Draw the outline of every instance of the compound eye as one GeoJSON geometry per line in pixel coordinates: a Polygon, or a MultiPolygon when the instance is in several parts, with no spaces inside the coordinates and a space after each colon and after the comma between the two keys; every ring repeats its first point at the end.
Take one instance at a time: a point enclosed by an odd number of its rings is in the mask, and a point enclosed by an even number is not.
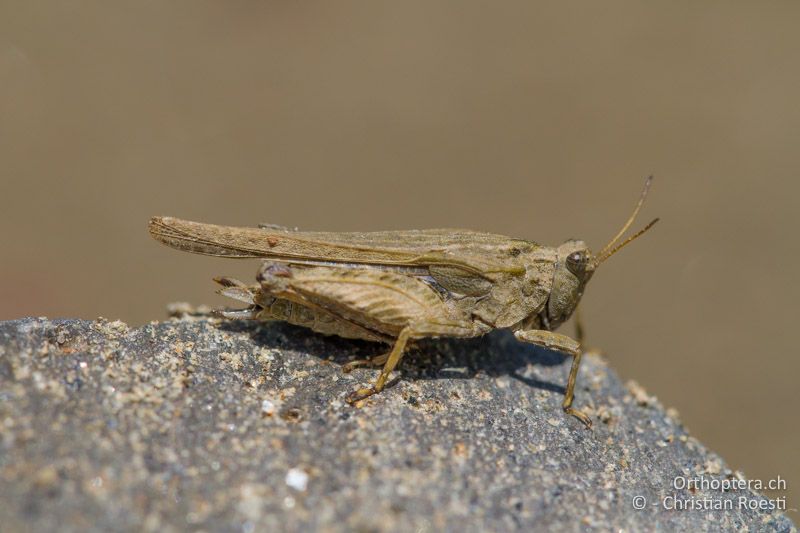
{"type": "Polygon", "coordinates": [[[574,252],[568,256],[566,260],[566,265],[569,270],[574,274],[578,276],[582,275],[585,273],[587,262],[587,258],[585,252],[574,252]]]}

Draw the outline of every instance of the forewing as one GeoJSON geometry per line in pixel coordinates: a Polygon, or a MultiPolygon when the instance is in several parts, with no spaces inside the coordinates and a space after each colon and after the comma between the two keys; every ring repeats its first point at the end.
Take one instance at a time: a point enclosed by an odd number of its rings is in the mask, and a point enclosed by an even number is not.
{"type": "Polygon", "coordinates": [[[194,222],[168,217],[153,217],[150,222],[150,234],[164,244],[184,251],[213,256],[244,258],[265,258],[297,264],[321,265],[388,266],[411,270],[436,266],[452,266],[480,276],[493,272],[515,272],[520,269],[496,258],[498,246],[512,246],[516,242],[529,246],[533,244],[498,235],[464,230],[441,229],[375,232],[317,232],[283,231],[278,229],[231,227],[194,222]]]}

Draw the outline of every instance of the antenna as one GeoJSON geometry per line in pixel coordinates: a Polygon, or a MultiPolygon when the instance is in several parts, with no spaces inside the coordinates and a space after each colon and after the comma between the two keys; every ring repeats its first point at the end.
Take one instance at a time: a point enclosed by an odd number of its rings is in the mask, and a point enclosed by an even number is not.
{"type": "Polygon", "coordinates": [[[617,242],[628,229],[634,221],[640,210],[646,197],[653,179],[653,175],[649,175],[645,181],[644,187],[640,197],[631,215],[622,228],[604,248],[597,254],[597,258],[594,264],[598,265],[632,241],[640,236],[652,227],[659,219],[657,218],[652,221],[639,231],[616,246],[614,246],[617,242]]]}
{"type": "Polygon", "coordinates": [[[661,219],[655,218],[642,229],[633,235],[629,237],[621,243],[609,251],[604,253],[598,257],[596,261],[596,266],[603,262],[618,251],[631,242],[643,234],[653,226],[661,219]]]}

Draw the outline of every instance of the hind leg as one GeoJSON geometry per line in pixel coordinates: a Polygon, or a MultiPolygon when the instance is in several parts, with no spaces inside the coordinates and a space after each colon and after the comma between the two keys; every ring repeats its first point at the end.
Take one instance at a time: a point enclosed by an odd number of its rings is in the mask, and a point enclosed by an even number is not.
{"type": "Polygon", "coordinates": [[[415,277],[378,270],[329,267],[292,268],[284,264],[265,263],[259,273],[258,279],[263,291],[274,296],[327,312],[341,319],[394,339],[394,346],[386,358],[383,369],[372,387],[358,390],[348,397],[348,401],[357,401],[382,390],[389,376],[401,359],[408,341],[417,338],[444,336],[455,337],[471,337],[483,334],[487,329],[456,313],[447,306],[436,291],[415,277]]]}
{"type": "Polygon", "coordinates": [[[248,308],[236,310],[215,310],[216,315],[232,319],[254,319],[264,321],[277,320],[308,328],[320,333],[324,334],[391,344],[393,339],[346,320],[318,307],[301,302],[284,299],[264,291],[260,286],[249,286],[238,280],[225,277],[218,277],[213,280],[223,287],[217,291],[218,294],[249,304],[248,308]]]}
{"type": "Polygon", "coordinates": [[[345,373],[350,373],[353,369],[364,366],[381,366],[385,364],[388,359],[390,354],[388,352],[368,359],[361,359],[350,361],[343,365],[342,371],[345,373]]]}

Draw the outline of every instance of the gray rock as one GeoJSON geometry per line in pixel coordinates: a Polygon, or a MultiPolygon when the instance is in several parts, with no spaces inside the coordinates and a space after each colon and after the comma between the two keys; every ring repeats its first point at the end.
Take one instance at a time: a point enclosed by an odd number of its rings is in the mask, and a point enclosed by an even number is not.
{"type": "Polygon", "coordinates": [[[4,531],[91,530],[351,531],[674,530],[733,530],[792,531],[793,523],[778,511],[742,509],[739,502],[766,506],[770,501],[748,489],[724,491],[702,485],[693,491],[672,487],[676,477],[732,482],[741,478],[686,432],[673,411],[669,413],[634,383],[626,389],[598,355],[585,357],[575,404],[587,408],[596,424],[591,432],[560,410],[568,363],[562,356],[519,343],[502,333],[475,340],[433,340],[420,342],[402,363],[399,381],[357,408],[344,403],[345,394],[376,376],[372,368],[342,374],[340,364],[350,356],[365,357],[382,351],[378,345],[320,336],[283,324],[260,325],[187,316],[131,330],[122,322],[28,319],[0,323],[0,522],[4,531]],[[663,499],[670,496],[704,505],[731,505],[731,510],[664,510],[663,499]],[[636,511],[631,503],[636,496],[647,498],[645,509],[636,511]]]}

